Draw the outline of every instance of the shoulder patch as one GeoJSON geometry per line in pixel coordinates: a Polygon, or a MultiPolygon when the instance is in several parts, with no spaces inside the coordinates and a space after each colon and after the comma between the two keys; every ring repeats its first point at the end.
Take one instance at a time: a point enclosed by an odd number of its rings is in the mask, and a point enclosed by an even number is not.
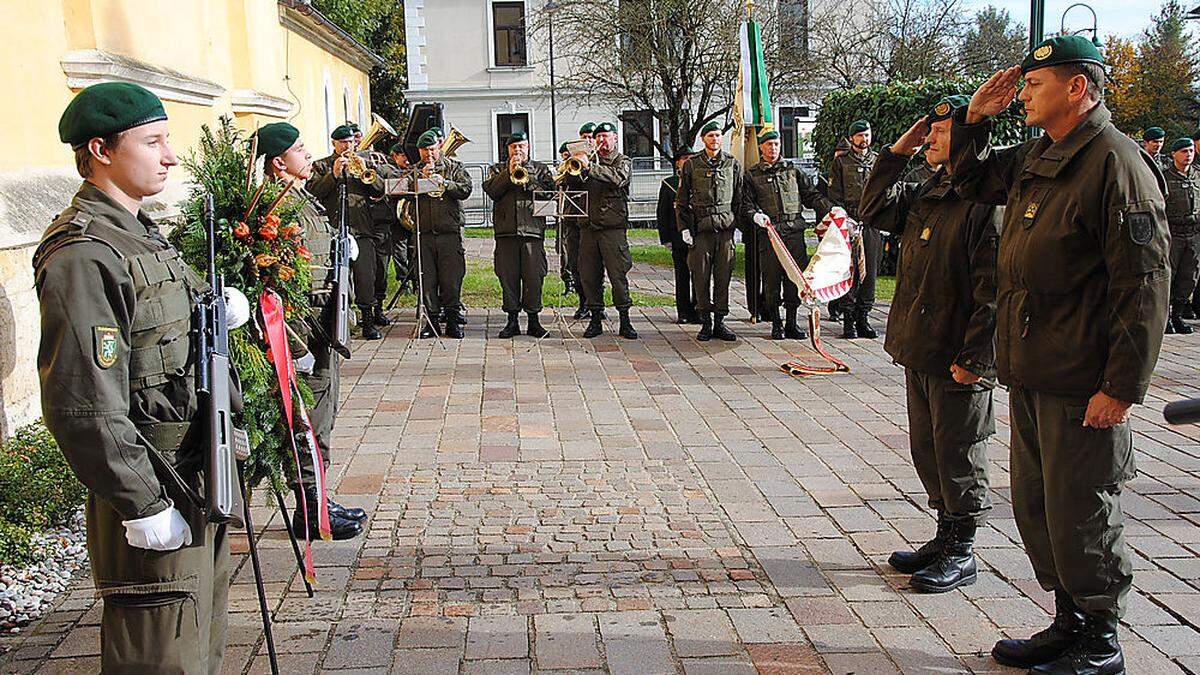
{"type": "Polygon", "coordinates": [[[97,365],[102,369],[107,369],[112,367],[118,359],[119,339],[119,331],[116,327],[100,326],[94,326],[94,354],[97,365]]]}
{"type": "Polygon", "coordinates": [[[1138,245],[1143,245],[1147,244],[1152,240],[1154,228],[1153,225],[1153,218],[1149,212],[1132,212],[1128,214],[1127,219],[1130,237],[1133,242],[1138,245]]]}

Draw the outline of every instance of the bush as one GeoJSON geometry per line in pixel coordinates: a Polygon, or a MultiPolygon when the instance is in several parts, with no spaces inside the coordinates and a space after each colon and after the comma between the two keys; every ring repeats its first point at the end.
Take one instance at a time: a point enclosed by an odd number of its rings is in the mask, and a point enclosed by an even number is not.
{"type": "Polygon", "coordinates": [[[0,448],[0,563],[23,564],[32,558],[32,534],[64,524],[84,501],[86,489],[78,482],[50,433],[39,422],[19,429],[0,448]]]}
{"type": "MultiPolygon", "coordinates": [[[[892,143],[944,96],[957,93],[972,94],[983,80],[956,80],[930,78],[916,81],[892,83],[830,92],[822,102],[816,125],[811,135],[821,172],[827,175],[832,161],[834,148],[854,120],[863,119],[870,121],[873,133],[873,146],[877,149],[892,143]]],[[[1024,129],[1022,107],[1019,101],[1015,101],[1010,108],[998,117],[993,132],[993,144],[1010,146],[1023,140],[1024,129]]]]}

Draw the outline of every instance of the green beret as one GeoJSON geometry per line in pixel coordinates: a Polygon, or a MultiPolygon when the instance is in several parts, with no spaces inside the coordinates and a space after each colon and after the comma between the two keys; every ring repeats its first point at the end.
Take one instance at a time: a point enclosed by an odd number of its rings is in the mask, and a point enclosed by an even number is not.
{"type": "Polygon", "coordinates": [[[592,122],[585,122],[579,129],[579,135],[590,133],[594,133],[596,124],[592,122]]]}
{"type": "Polygon", "coordinates": [[[1166,133],[1164,129],[1160,127],[1155,126],[1147,128],[1143,131],[1142,138],[1143,141],[1152,141],[1165,139],[1166,133]]]}
{"type": "Polygon", "coordinates": [[[771,140],[776,140],[780,138],[780,136],[778,132],[772,129],[772,130],[765,131],[758,135],[757,140],[759,144],[761,144],[771,140]]]}
{"type": "Polygon", "coordinates": [[[704,125],[702,128],[700,135],[703,136],[713,131],[722,131],[722,127],[720,123],[714,120],[704,125]]]}
{"type": "Polygon", "coordinates": [[[340,125],[331,131],[331,140],[344,140],[351,137],[353,132],[349,125],[340,125]]]}
{"type": "Polygon", "coordinates": [[[691,155],[695,154],[695,150],[692,147],[688,146],[682,148],[675,151],[672,158],[672,162],[678,162],[679,160],[691,155]]]}
{"type": "Polygon", "coordinates": [[[349,127],[352,133],[360,131],[360,127],[355,122],[351,121],[347,121],[346,126],[349,127]]]}
{"type": "Polygon", "coordinates": [[[528,137],[526,133],[522,131],[515,131],[508,137],[507,144],[509,145],[520,142],[527,141],[528,137]]]}
{"type": "Polygon", "coordinates": [[[617,128],[613,123],[609,122],[598,122],[594,128],[594,133],[617,133],[617,128]]]}
{"type": "Polygon", "coordinates": [[[1091,40],[1077,35],[1061,35],[1044,40],[1025,57],[1021,64],[1022,75],[1044,67],[1075,63],[1092,63],[1103,66],[1105,61],[1099,50],[1091,40]]]}
{"type": "Polygon", "coordinates": [[[444,138],[443,130],[439,127],[435,126],[436,127],[431,127],[426,131],[432,132],[439,138],[444,138]]]}
{"type": "Polygon", "coordinates": [[[255,134],[258,138],[257,149],[257,156],[265,156],[268,160],[281,155],[294,145],[300,134],[297,128],[286,122],[276,122],[265,125],[257,130],[255,134]]]}
{"type": "Polygon", "coordinates": [[[869,131],[871,128],[870,123],[866,120],[861,119],[853,122],[849,127],[847,135],[848,137],[862,132],[869,131]]]}
{"type": "Polygon", "coordinates": [[[954,111],[970,103],[970,97],[959,94],[945,96],[936,103],[928,114],[927,121],[931,123],[945,120],[950,118],[954,111]]]}
{"type": "Polygon", "coordinates": [[[142,125],[168,119],[161,101],[154,93],[139,85],[125,82],[107,82],[90,86],[80,91],[68,105],[59,121],[60,140],[78,150],[93,138],[108,136],[142,125]]]}
{"type": "Polygon", "coordinates": [[[1187,137],[1182,137],[1173,141],[1168,147],[1168,151],[1172,153],[1189,148],[1193,148],[1193,142],[1191,138],[1187,137]]]}
{"type": "Polygon", "coordinates": [[[435,129],[430,129],[420,135],[417,141],[417,148],[426,148],[437,144],[440,142],[440,138],[435,129]]]}
{"type": "Polygon", "coordinates": [[[568,146],[568,142],[564,142],[560,144],[558,152],[561,154],[567,152],[568,146]]]}
{"type": "Polygon", "coordinates": [[[389,154],[404,154],[404,145],[403,141],[398,141],[391,145],[389,149],[389,154]]]}

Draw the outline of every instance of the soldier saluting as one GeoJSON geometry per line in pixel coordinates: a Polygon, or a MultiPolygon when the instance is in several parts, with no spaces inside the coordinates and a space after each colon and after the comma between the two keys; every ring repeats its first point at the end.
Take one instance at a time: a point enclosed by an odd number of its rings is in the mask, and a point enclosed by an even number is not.
{"type": "Polygon", "coordinates": [[[1053,625],[1025,640],[1000,640],[991,651],[998,662],[1042,673],[1116,674],[1125,669],[1116,630],[1132,583],[1132,564],[1124,539],[1120,496],[1124,482],[1136,474],[1128,408],[1143,400],[1161,347],[1169,296],[1168,235],[1163,195],[1165,188],[1158,164],[1116,129],[1102,100],[1105,78],[1102,55],[1088,39],[1063,35],[1042,42],[1019,65],[997,72],[974,93],[968,108],[955,112],[952,133],[953,183],[964,199],[1006,205],[998,256],[996,357],[999,380],[1010,390],[1012,499],[1015,519],[1040,586],[1055,593],[1056,615],[1053,625]],[[1012,103],[1022,74],[1026,80],[1020,92],[1028,125],[1041,127],[1046,135],[1010,148],[996,149],[990,145],[991,118],[1012,103]]]}
{"type": "MultiPolygon", "coordinates": [[[[143,200],[162,191],[170,168],[178,163],[168,140],[167,116],[159,98],[135,83],[96,84],[77,93],[59,120],[60,139],[74,149],[77,169],[84,181],[69,206],[46,231],[34,255],[35,283],[41,311],[41,338],[38,363],[44,421],[80,481],[87,487],[87,543],[96,593],[103,601],[101,624],[101,668],[103,672],[219,672],[224,653],[231,568],[226,525],[207,522],[205,510],[193,497],[204,492],[200,472],[208,449],[190,336],[197,295],[209,287],[182,259],[141,208],[143,200]]],[[[245,322],[250,314],[245,296],[228,288],[230,328],[245,322]]]]}

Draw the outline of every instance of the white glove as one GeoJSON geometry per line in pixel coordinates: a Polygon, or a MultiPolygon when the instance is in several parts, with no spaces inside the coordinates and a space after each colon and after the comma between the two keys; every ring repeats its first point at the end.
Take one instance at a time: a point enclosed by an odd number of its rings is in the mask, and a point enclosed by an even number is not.
{"type": "Polygon", "coordinates": [[[348,236],[347,240],[350,260],[356,260],[359,254],[359,248],[355,236],[348,236]]]}
{"type": "Polygon", "coordinates": [[[734,244],[738,244],[742,243],[742,234],[740,230],[735,228],[733,235],[733,240],[734,244]]]}
{"type": "Polygon", "coordinates": [[[249,302],[247,298],[242,291],[234,287],[226,286],[224,289],[224,298],[226,305],[226,314],[227,328],[230,330],[237,328],[245,324],[249,320],[251,312],[249,302]]]}
{"type": "Polygon", "coordinates": [[[173,505],[156,514],[139,519],[122,521],[126,531],[127,542],[133,547],[158,551],[168,551],[175,550],[192,543],[192,533],[190,527],[179,511],[173,505]]]}
{"type": "Polygon", "coordinates": [[[694,245],[694,238],[690,230],[682,230],[681,233],[681,238],[684,243],[688,246],[694,245]]]}
{"type": "Polygon", "coordinates": [[[294,361],[296,371],[299,373],[308,375],[312,374],[315,364],[315,359],[311,351],[294,361]]]}
{"type": "Polygon", "coordinates": [[[759,212],[753,216],[753,222],[757,225],[765,228],[770,222],[769,217],[765,213],[759,212]]]}

